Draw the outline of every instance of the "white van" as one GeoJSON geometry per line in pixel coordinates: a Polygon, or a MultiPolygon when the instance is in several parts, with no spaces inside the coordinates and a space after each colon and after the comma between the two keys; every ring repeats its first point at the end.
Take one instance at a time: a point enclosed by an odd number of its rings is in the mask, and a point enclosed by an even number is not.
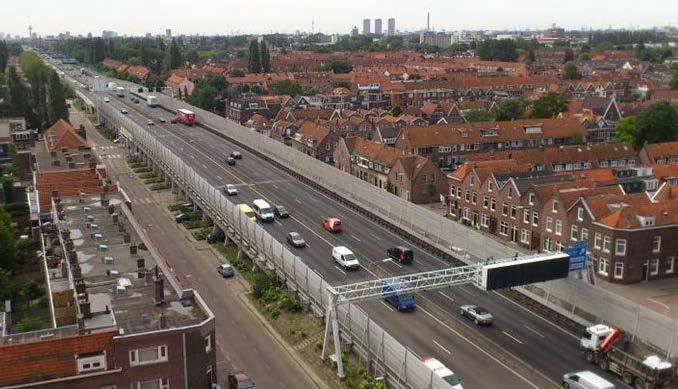
{"type": "Polygon", "coordinates": [[[421,360],[424,364],[426,366],[433,371],[433,373],[440,377],[446,382],[454,389],[463,389],[460,379],[448,368],[444,365],[438,360],[434,358],[430,357],[423,357],[421,360]]]}
{"type": "Polygon", "coordinates": [[[253,201],[252,208],[254,210],[256,217],[260,219],[265,222],[274,220],[274,215],[273,210],[269,203],[262,199],[257,199],[253,201]]]}
{"type": "Polygon", "coordinates": [[[563,376],[563,387],[573,389],[615,389],[615,385],[596,374],[590,371],[580,371],[582,372],[568,373],[563,376]]]}
{"type": "Polygon", "coordinates": [[[333,260],[345,269],[359,269],[360,265],[358,260],[352,251],[347,248],[343,246],[337,246],[332,249],[332,254],[333,260]]]}

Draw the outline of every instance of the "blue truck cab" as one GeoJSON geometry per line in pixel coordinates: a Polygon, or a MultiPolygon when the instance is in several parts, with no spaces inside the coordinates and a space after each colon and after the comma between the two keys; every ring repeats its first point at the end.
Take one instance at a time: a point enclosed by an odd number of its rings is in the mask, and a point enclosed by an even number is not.
{"type": "Polygon", "coordinates": [[[398,292],[405,289],[405,285],[401,282],[397,280],[388,280],[383,283],[382,292],[385,301],[400,311],[412,311],[415,307],[415,300],[414,296],[406,292],[398,292]]]}

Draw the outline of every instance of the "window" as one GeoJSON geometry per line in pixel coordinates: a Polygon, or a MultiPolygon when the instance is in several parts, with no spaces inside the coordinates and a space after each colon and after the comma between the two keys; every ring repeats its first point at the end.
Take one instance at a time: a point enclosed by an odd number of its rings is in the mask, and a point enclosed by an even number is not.
{"type": "Polygon", "coordinates": [[[493,191],[494,187],[494,183],[490,181],[489,183],[488,181],[488,191],[491,192],[493,191]]]}
{"type": "Polygon", "coordinates": [[[588,234],[588,229],[582,227],[581,232],[581,240],[584,241],[588,241],[589,233],[588,234]]]}
{"type": "Polygon", "coordinates": [[[543,246],[544,250],[549,251],[551,251],[551,239],[550,237],[546,237],[544,240],[544,244],[543,246]]]}
{"type": "Polygon", "coordinates": [[[457,198],[461,199],[462,195],[462,191],[461,187],[457,187],[457,198]]]}
{"type": "Polygon", "coordinates": [[[521,232],[521,242],[525,244],[529,244],[530,242],[530,231],[526,229],[522,229],[521,232]]]}
{"type": "Polygon", "coordinates": [[[504,202],[502,205],[502,214],[503,216],[507,216],[508,214],[509,208],[508,204],[504,202]]]}
{"type": "Polygon", "coordinates": [[[577,220],[579,221],[583,221],[584,211],[583,207],[578,207],[577,212],[577,220]]]}
{"type": "Polygon", "coordinates": [[[599,249],[601,249],[601,244],[602,238],[600,233],[595,233],[594,244],[594,248],[599,249]]]}
{"type": "Polygon", "coordinates": [[[483,207],[487,209],[489,206],[489,197],[485,196],[483,198],[483,207]]]}
{"type": "Polygon", "coordinates": [[[622,262],[615,262],[614,269],[614,278],[617,279],[623,279],[624,265],[624,263],[622,262]]]}
{"type": "Polygon", "coordinates": [[[571,227],[570,236],[570,237],[572,241],[576,241],[577,240],[578,230],[578,226],[573,224],[571,227]]]}
{"type": "Polygon", "coordinates": [[[468,202],[470,201],[470,191],[468,190],[466,190],[465,195],[465,201],[468,202]]]}
{"type": "Polygon", "coordinates": [[[552,232],[553,225],[553,221],[552,217],[548,216],[546,219],[546,228],[545,226],[546,231],[551,232],[552,232]]]}
{"type": "Polygon", "coordinates": [[[94,353],[82,354],[76,355],[77,369],[78,374],[107,369],[106,356],[104,351],[100,353],[94,353]]]}
{"type": "Polygon", "coordinates": [[[534,193],[530,193],[528,198],[529,204],[530,205],[534,205],[535,201],[535,197],[536,197],[534,193]]]}
{"type": "Polygon", "coordinates": [[[509,231],[508,223],[503,221],[500,224],[500,234],[505,236],[508,235],[508,229],[509,231]]]}
{"type": "Polygon", "coordinates": [[[508,190],[508,197],[509,199],[513,198],[513,188],[510,186],[508,190]]]}
{"type": "Polygon", "coordinates": [[[474,186],[475,182],[475,177],[472,175],[470,178],[470,186],[474,186]]]}
{"type": "Polygon", "coordinates": [[[609,274],[609,264],[608,260],[604,258],[600,258],[598,264],[598,272],[606,276],[609,274]]]}
{"type": "Polygon", "coordinates": [[[209,335],[204,338],[205,342],[205,352],[208,353],[212,350],[212,342],[211,335],[209,335]]]}
{"type": "Polygon", "coordinates": [[[455,195],[456,191],[454,186],[450,186],[450,188],[449,193],[451,197],[455,197],[455,195]]]}
{"type": "Polygon", "coordinates": [[[555,222],[555,231],[556,235],[562,235],[562,221],[558,219],[555,222]]]}
{"type": "Polygon", "coordinates": [[[492,212],[493,210],[493,213],[496,209],[496,200],[492,198],[490,201],[490,208],[492,212]]]}
{"type": "Polygon", "coordinates": [[[468,220],[469,218],[469,209],[468,207],[464,207],[462,213],[462,218],[468,220]]]}
{"type": "Polygon", "coordinates": [[[604,236],[603,243],[603,250],[604,252],[608,253],[610,252],[611,244],[611,240],[609,236],[604,236]]]}
{"type": "Polygon", "coordinates": [[[142,349],[132,350],[130,352],[130,365],[132,366],[155,363],[167,361],[167,346],[163,345],[163,346],[154,347],[142,349]]]}
{"type": "Polygon", "coordinates": [[[650,275],[657,275],[659,272],[659,259],[652,259],[650,262],[650,275]]]}
{"type": "Polygon", "coordinates": [[[132,385],[132,389],[169,389],[169,378],[159,378],[152,380],[148,381],[138,382],[132,385]]]}
{"type": "Polygon", "coordinates": [[[530,213],[528,209],[524,209],[523,216],[523,221],[525,224],[529,224],[530,222],[530,213]]]}
{"type": "Polygon", "coordinates": [[[661,236],[654,236],[653,241],[652,252],[655,253],[659,253],[661,250],[661,236]]]}
{"type": "Polygon", "coordinates": [[[557,213],[558,211],[558,200],[553,200],[552,207],[552,211],[553,213],[557,213]]]}
{"type": "Polygon", "coordinates": [[[477,201],[477,194],[478,193],[474,192],[472,194],[472,204],[474,204],[475,205],[477,201]]]}
{"type": "Polygon", "coordinates": [[[624,256],[626,253],[626,239],[616,239],[615,244],[615,255],[620,256],[624,256]]]}
{"type": "Polygon", "coordinates": [[[509,216],[513,219],[515,219],[517,215],[517,210],[516,206],[511,206],[511,216],[509,216]]]}
{"type": "Polygon", "coordinates": [[[665,273],[668,274],[672,274],[674,271],[674,267],[675,257],[669,257],[664,261],[666,261],[665,265],[665,273]]]}
{"type": "Polygon", "coordinates": [[[482,214],[481,215],[481,226],[484,227],[489,227],[489,215],[488,215],[484,213],[482,214]]]}
{"type": "Polygon", "coordinates": [[[538,226],[539,222],[539,213],[535,211],[532,214],[532,222],[533,226],[538,226]]]}

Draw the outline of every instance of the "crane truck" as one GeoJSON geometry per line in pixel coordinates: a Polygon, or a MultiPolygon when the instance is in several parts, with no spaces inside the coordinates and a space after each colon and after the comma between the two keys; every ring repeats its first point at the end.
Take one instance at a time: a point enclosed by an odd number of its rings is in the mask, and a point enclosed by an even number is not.
{"type": "Polygon", "coordinates": [[[176,110],[176,115],[175,117],[171,119],[171,123],[182,123],[186,125],[191,126],[195,123],[195,113],[186,109],[181,109],[181,108],[176,110]]]}
{"type": "Polygon", "coordinates": [[[597,364],[601,369],[610,371],[620,377],[624,383],[638,389],[650,389],[666,387],[674,380],[674,370],[671,362],[663,360],[654,354],[644,358],[640,358],[624,350],[626,343],[623,338],[623,332],[619,329],[602,324],[587,327],[580,341],[580,347],[587,362],[597,364]]]}

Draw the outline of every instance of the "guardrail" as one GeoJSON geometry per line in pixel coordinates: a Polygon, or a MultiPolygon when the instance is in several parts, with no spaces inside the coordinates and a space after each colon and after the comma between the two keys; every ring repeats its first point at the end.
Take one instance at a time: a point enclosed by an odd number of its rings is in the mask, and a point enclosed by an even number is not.
{"type": "MultiPolygon", "coordinates": [[[[329,285],[324,279],[273,237],[261,226],[243,215],[224,193],[212,185],[203,177],[198,174],[180,158],[140,126],[108,105],[101,105],[101,112],[113,126],[123,127],[132,135],[134,144],[153,160],[156,164],[191,196],[226,232],[234,240],[256,261],[268,263],[274,267],[277,274],[293,290],[300,294],[301,298],[309,303],[316,312],[323,312],[329,301],[327,289],[329,285]]],[[[349,343],[354,351],[369,364],[374,371],[383,374],[391,387],[442,389],[451,388],[448,384],[429,369],[412,353],[373,321],[357,305],[347,304],[338,308],[338,315],[343,341],[349,343]]]]}

